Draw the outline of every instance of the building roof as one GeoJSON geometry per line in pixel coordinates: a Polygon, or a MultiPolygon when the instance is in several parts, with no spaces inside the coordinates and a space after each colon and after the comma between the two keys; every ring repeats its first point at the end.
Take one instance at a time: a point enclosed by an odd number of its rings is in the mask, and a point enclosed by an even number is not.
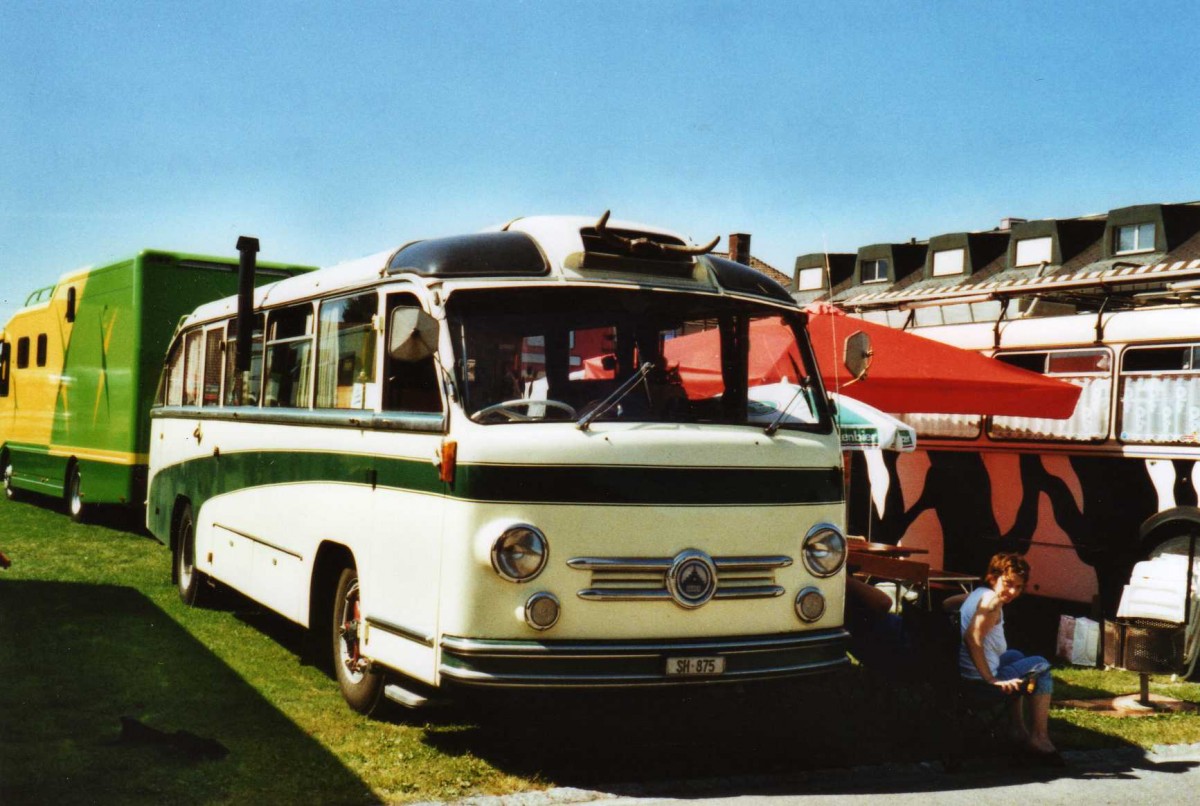
{"type": "MultiPolygon", "coordinates": [[[[903,309],[914,306],[1017,297],[1039,298],[1068,303],[1080,310],[1094,310],[1097,306],[1155,304],[1163,299],[1168,284],[1200,276],[1200,201],[1177,204],[1149,204],[1110,210],[1107,214],[1031,221],[1015,220],[1010,229],[936,235],[925,242],[929,251],[924,268],[902,277],[891,274],[888,282],[861,283],[857,272],[852,282],[821,296],[851,310],[903,309]],[[934,276],[935,252],[964,248],[963,274],[934,276]],[[1019,244],[1039,242],[1025,249],[1021,260],[1027,265],[1017,265],[1019,244]]],[[[860,248],[860,263],[866,253],[873,257],[886,244],[860,248]]],[[[803,299],[794,294],[798,302],[811,302],[811,293],[803,299]]]]}

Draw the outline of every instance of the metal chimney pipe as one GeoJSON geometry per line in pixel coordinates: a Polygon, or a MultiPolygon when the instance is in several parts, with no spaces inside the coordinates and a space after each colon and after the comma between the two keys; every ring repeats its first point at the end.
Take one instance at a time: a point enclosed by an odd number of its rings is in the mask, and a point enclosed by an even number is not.
{"type": "Polygon", "coordinates": [[[259,241],[256,237],[242,236],[238,239],[236,247],[239,253],[236,358],[235,369],[238,388],[236,396],[239,405],[243,405],[251,363],[253,316],[253,294],[255,283],[256,255],[260,249],[259,241]]]}

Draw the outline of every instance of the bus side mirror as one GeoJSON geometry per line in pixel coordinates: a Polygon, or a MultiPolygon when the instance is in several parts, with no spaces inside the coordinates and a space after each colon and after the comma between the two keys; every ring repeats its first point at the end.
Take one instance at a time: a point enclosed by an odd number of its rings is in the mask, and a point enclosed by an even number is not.
{"type": "Polygon", "coordinates": [[[392,359],[407,362],[419,361],[430,356],[436,350],[438,328],[436,320],[419,307],[398,307],[393,309],[390,318],[388,337],[388,354],[392,359]]]}
{"type": "Polygon", "coordinates": [[[869,335],[862,331],[857,331],[845,339],[844,354],[844,365],[853,378],[852,382],[865,379],[872,360],[873,352],[869,335]]]}

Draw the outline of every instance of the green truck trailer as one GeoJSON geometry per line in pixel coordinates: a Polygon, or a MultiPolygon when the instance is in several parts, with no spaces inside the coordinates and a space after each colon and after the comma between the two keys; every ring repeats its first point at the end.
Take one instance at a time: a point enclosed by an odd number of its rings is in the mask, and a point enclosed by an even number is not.
{"type": "MultiPolygon", "coordinates": [[[[102,504],[140,505],[144,502],[149,446],[148,417],[166,350],[179,319],[201,303],[235,294],[238,289],[238,258],[211,257],[147,249],[130,258],[99,267],[80,269],[63,275],[55,285],[33,292],[0,332],[0,465],[3,469],[6,496],[12,498],[28,491],[62,498],[71,517],[81,520],[90,506],[102,504]]],[[[271,282],[315,267],[260,262],[254,275],[256,284],[271,282]]]]}

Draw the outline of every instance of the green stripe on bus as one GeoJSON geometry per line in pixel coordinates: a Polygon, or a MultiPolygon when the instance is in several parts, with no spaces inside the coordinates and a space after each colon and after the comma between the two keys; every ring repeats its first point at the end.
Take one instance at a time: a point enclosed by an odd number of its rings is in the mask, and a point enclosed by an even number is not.
{"type": "Polygon", "coordinates": [[[287,451],[251,451],[209,456],[162,468],[154,478],[149,496],[151,529],[161,537],[168,534],[174,501],[184,496],[197,508],[211,497],[245,489],[279,484],[327,482],[375,486],[487,503],[544,503],[548,504],[672,506],[683,505],[796,505],[839,502],[842,495],[840,468],[688,468],[608,466],[483,465],[459,464],[454,485],[445,485],[439,480],[437,468],[429,461],[357,454],[287,451]]]}

